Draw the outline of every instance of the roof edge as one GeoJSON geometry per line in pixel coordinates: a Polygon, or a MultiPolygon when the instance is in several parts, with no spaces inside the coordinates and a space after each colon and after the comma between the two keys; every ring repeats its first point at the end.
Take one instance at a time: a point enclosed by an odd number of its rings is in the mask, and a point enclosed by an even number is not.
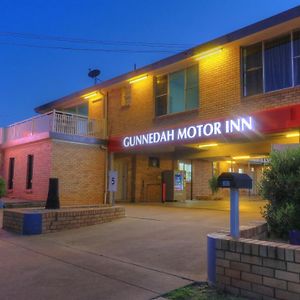
{"type": "Polygon", "coordinates": [[[234,31],[198,45],[174,55],[168,57],[142,67],[134,71],[131,71],[112,78],[88,88],[83,89],[76,92],[44,104],[35,108],[35,112],[40,113],[46,112],[52,107],[58,104],[61,104],[81,95],[96,89],[102,89],[117,83],[156,69],[161,68],[188,58],[200,51],[205,51],[210,48],[220,46],[240,39],[272,27],[291,20],[300,16],[300,5],[257,22],[246,26],[234,31]]]}

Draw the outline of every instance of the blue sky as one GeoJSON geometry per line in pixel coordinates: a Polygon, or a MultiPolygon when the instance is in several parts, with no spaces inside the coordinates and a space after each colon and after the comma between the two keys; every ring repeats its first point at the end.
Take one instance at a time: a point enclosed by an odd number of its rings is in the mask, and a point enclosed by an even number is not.
{"type": "MultiPolygon", "coordinates": [[[[153,0],[149,1],[119,0],[0,0],[0,99],[1,103],[0,120],[0,126],[4,126],[32,116],[34,107],[94,84],[87,76],[88,68],[98,68],[102,70],[101,79],[105,80],[133,69],[134,64],[140,67],[170,55],[166,53],[116,53],[62,50],[24,47],[16,44],[26,44],[44,46],[118,49],[126,46],[109,46],[82,44],[72,44],[64,42],[34,40],[14,37],[3,33],[12,32],[111,41],[118,41],[184,44],[188,46],[196,45],[296,6],[300,4],[300,0],[184,0],[153,0]]],[[[142,47],[134,46],[126,49],[136,50],[142,47]]],[[[183,48],[178,46],[175,50],[183,48]]]]}

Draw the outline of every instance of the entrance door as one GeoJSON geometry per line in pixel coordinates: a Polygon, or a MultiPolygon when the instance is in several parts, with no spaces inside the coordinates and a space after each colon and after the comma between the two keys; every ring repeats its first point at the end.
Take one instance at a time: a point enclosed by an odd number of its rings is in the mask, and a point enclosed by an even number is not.
{"type": "Polygon", "coordinates": [[[128,162],[126,161],[120,160],[116,160],[114,163],[114,167],[118,174],[118,184],[117,191],[115,194],[115,200],[118,201],[127,201],[127,191],[128,171],[128,162]]]}

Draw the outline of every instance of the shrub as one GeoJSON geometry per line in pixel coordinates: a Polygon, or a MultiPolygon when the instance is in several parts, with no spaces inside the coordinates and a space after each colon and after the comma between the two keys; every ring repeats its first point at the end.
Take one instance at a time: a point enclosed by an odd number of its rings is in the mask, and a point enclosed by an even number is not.
{"type": "Polygon", "coordinates": [[[6,193],[6,186],[5,181],[4,179],[0,177],[0,198],[2,198],[6,193]]]}
{"type": "Polygon", "coordinates": [[[266,220],[271,230],[275,235],[286,239],[288,235],[288,231],[295,229],[300,229],[300,220],[299,216],[300,210],[294,203],[287,202],[278,207],[272,206],[270,202],[265,206],[265,210],[261,213],[266,220]]]}
{"type": "Polygon", "coordinates": [[[211,188],[212,195],[213,195],[218,192],[219,189],[217,179],[218,177],[215,175],[213,175],[212,178],[210,178],[208,182],[209,184],[210,190],[211,188]]]}
{"type": "Polygon", "coordinates": [[[300,148],[295,149],[289,149],[281,152],[275,151],[271,153],[269,166],[264,170],[262,179],[259,188],[260,194],[264,199],[269,200],[262,215],[265,217],[272,232],[281,237],[285,237],[290,229],[300,229],[300,221],[297,220],[297,213],[299,217],[300,207],[300,148]]]}

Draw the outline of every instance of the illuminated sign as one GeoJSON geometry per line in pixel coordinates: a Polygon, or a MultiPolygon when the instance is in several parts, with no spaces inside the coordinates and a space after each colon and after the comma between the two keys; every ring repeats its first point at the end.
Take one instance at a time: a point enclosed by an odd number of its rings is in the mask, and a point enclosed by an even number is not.
{"type": "Polygon", "coordinates": [[[158,131],[137,135],[124,137],[122,143],[125,148],[129,148],[139,146],[172,142],[181,141],[187,141],[195,139],[200,139],[204,137],[215,137],[220,136],[224,134],[230,134],[247,132],[255,130],[254,129],[253,119],[250,115],[249,117],[243,117],[221,121],[204,123],[204,124],[193,125],[180,128],[158,131]]]}

